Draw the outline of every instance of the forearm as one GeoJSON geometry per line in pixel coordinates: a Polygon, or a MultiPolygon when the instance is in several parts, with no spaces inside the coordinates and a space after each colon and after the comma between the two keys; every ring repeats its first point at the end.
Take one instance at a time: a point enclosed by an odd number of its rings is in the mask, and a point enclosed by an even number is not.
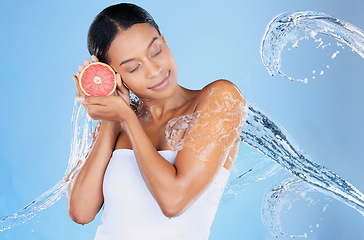
{"type": "Polygon", "coordinates": [[[75,180],[71,193],[69,203],[69,214],[76,222],[85,223],[92,221],[102,205],[103,199],[102,187],[104,174],[114,148],[116,140],[120,130],[120,124],[115,122],[105,121],[101,125],[100,130],[94,145],[84,165],[80,171],[77,178],[75,180]]]}
{"type": "Polygon", "coordinates": [[[149,190],[156,200],[163,211],[168,208],[167,204],[173,204],[179,201],[179,197],[181,194],[180,187],[175,166],[161,156],[155,148],[149,139],[136,116],[134,115],[129,118],[123,123],[123,127],[127,134],[131,143],[142,176],[149,190]]]}

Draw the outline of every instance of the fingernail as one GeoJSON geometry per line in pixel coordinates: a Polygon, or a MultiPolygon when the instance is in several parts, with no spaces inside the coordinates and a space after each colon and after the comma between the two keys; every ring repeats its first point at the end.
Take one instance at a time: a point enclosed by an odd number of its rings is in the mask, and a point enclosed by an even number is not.
{"type": "Polygon", "coordinates": [[[76,100],[79,102],[84,102],[85,101],[85,97],[83,96],[80,96],[76,97],[76,100]]]}

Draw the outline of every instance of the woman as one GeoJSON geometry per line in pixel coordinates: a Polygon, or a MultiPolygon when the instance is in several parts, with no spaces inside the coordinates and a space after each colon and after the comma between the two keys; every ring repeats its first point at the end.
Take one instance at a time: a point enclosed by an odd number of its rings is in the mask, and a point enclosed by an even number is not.
{"type": "Polygon", "coordinates": [[[175,61],[157,25],[152,18],[144,9],[132,4],[118,4],[104,9],[94,20],[88,32],[88,46],[93,62],[100,61],[107,63],[117,72],[118,85],[115,95],[106,97],[85,97],[78,86],[78,77],[83,68],[91,63],[87,60],[80,66],[77,76],[73,76],[79,94],[78,101],[83,104],[93,119],[102,120],[98,135],[91,151],[74,184],[69,197],[69,214],[76,223],[85,224],[91,222],[103,205],[102,225],[98,228],[95,239],[208,239],[210,228],[231,169],[237,156],[240,132],[243,122],[245,101],[236,86],[225,80],[218,80],[199,90],[189,90],[177,84],[177,69],[175,61]],[[141,103],[138,108],[132,108],[130,104],[129,89],[138,97],[141,103]]]}

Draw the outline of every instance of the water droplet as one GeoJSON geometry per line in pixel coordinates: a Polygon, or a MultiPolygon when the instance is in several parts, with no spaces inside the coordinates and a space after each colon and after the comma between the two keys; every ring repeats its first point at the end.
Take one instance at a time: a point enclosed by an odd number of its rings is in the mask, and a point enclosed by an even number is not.
{"type": "Polygon", "coordinates": [[[336,57],[339,52],[340,51],[336,51],[331,57],[333,59],[336,57]]]}

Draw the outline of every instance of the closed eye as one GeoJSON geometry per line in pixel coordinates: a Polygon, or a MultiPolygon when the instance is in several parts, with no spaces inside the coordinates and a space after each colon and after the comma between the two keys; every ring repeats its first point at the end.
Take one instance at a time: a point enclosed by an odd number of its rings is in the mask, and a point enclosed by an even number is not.
{"type": "Polygon", "coordinates": [[[151,56],[154,57],[161,53],[161,49],[159,49],[159,51],[153,55],[151,56]]]}
{"type": "Polygon", "coordinates": [[[128,72],[133,73],[134,72],[139,68],[140,64],[138,64],[138,66],[132,70],[128,72]]]}
{"type": "MultiPolygon", "coordinates": [[[[150,57],[155,57],[160,54],[162,50],[160,46],[158,51],[159,52],[157,52],[150,57]]],[[[140,64],[137,65],[139,66],[137,66],[132,70],[128,72],[131,73],[132,73],[136,71],[140,66],[140,64]]]]}
{"type": "Polygon", "coordinates": [[[162,48],[162,44],[158,41],[156,41],[152,48],[150,52],[152,54],[149,56],[154,57],[161,53],[162,48]]]}

